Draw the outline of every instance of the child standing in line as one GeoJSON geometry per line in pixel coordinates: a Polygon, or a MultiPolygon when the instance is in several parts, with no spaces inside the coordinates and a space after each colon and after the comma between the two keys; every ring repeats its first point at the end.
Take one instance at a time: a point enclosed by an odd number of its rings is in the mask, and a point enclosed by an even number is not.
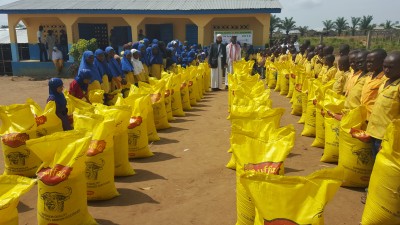
{"type": "Polygon", "coordinates": [[[327,83],[331,80],[332,80],[337,71],[337,68],[334,66],[335,56],[331,54],[324,56],[324,66],[326,66],[326,72],[321,75],[322,83],[322,84],[326,84],[327,83]]]}
{"type": "Polygon", "coordinates": [[[338,70],[334,77],[335,81],[335,82],[332,89],[335,92],[341,95],[344,95],[345,92],[344,87],[350,75],[350,66],[349,57],[347,56],[341,56],[338,62],[338,70]]]}
{"type": "Polygon", "coordinates": [[[60,119],[62,121],[63,131],[72,130],[72,128],[67,115],[68,111],[67,106],[66,108],[67,102],[63,93],[63,81],[59,78],[51,78],[48,83],[49,89],[49,96],[47,100],[47,102],[51,101],[55,101],[56,105],[56,114],[60,119]]]}

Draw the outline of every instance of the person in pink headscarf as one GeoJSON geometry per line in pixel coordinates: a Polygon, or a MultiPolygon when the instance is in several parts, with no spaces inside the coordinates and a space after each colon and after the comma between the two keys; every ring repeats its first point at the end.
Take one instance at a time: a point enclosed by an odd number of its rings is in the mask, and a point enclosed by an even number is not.
{"type": "Polygon", "coordinates": [[[225,84],[227,87],[228,83],[228,74],[232,74],[234,73],[233,69],[233,65],[235,61],[239,61],[241,58],[241,48],[239,44],[237,42],[237,38],[236,36],[232,36],[231,38],[231,42],[226,46],[226,50],[227,54],[226,53],[227,71],[225,78],[225,84]]]}

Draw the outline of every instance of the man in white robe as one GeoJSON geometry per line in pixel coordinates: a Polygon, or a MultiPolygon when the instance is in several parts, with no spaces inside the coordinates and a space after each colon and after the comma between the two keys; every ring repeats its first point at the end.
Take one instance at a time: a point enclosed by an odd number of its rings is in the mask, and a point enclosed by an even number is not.
{"type": "Polygon", "coordinates": [[[233,74],[234,73],[233,66],[234,62],[241,60],[241,48],[239,44],[237,42],[237,38],[236,36],[232,36],[231,38],[231,42],[227,45],[226,49],[227,53],[226,52],[227,58],[227,72],[225,76],[225,84],[227,88],[228,82],[228,78],[229,74],[233,74]]]}

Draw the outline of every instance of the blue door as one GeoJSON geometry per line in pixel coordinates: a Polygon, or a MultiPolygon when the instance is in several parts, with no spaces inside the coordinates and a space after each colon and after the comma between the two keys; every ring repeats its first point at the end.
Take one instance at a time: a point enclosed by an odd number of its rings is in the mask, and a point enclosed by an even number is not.
{"type": "Polygon", "coordinates": [[[186,41],[188,41],[189,45],[198,44],[198,27],[196,25],[192,24],[187,24],[186,27],[186,41]]]}
{"type": "Polygon", "coordinates": [[[173,40],[173,24],[160,24],[160,38],[163,42],[167,43],[173,40]]]}
{"type": "Polygon", "coordinates": [[[79,34],[79,38],[82,39],[91,40],[89,39],[95,38],[97,41],[99,47],[103,49],[109,45],[108,34],[107,28],[107,24],[93,24],[79,23],[78,26],[79,34]]]}

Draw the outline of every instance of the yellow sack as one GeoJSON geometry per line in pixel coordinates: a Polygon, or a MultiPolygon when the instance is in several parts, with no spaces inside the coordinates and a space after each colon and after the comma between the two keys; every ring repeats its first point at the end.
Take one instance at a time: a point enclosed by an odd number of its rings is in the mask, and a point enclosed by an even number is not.
{"type": "Polygon", "coordinates": [[[301,91],[302,105],[302,113],[301,117],[298,122],[300,124],[304,124],[305,122],[306,115],[308,102],[308,96],[309,86],[311,82],[310,80],[305,80],[303,83],[302,87],[301,85],[302,93],[301,91]]]}
{"type": "Polygon", "coordinates": [[[301,224],[324,225],[323,211],[326,205],[334,196],[340,186],[343,175],[343,171],[335,169],[318,170],[307,177],[293,176],[287,176],[273,175],[251,171],[246,172],[240,177],[240,181],[245,188],[256,208],[256,216],[254,225],[277,224],[288,225],[301,224]]]}
{"type": "Polygon", "coordinates": [[[281,86],[282,80],[281,82],[282,77],[281,79],[282,76],[281,71],[277,70],[276,75],[276,83],[274,91],[279,92],[281,91],[281,86]]]}
{"type": "Polygon", "coordinates": [[[188,87],[189,95],[190,105],[193,106],[197,105],[197,94],[198,96],[197,89],[197,80],[196,82],[195,78],[190,78],[190,80],[188,82],[188,87]]]}
{"type": "Polygon", "coordinates": [[[56,133],[36,139],[27,141],[27,145],[43,162],[37,173],[38,180],[38,194],[37,211],[38,225],[58,224],[71,225],[93,225],[97,224],[96,222],[88,212],[87,203],[85,168],[85,160],[91,137],[89,133],[86,134],[81,131],[67,131],[56,133]]]}
{"type": "Polygon", "coordinates": [[[168,121],[167,115],[165,107],[165,100],[164,96],[165,90],[165,82],[161,81],[160,81],[158,85],[153,87],[154,89],[153,94],[151,94],[151,100],[153,108],[154,120],[155,125],[157,130],[166,129],[171,127],[168,121]]]}
{"type": "Polygon", "coordinates": [[[290,74],[286,73],[282,73],[282,75],[280,81],[280,86],[281,84],[280,91],[280,95],[284,95],[286,96],[288,94],[289,90],[289,80],[290,74]]]}
{"type": "Polygon", "coordinates": [[[37,125],[34,116],[31,111],[31,108],[29,104],[15,104],[8,106],[0,106],[0,117],[2,124],[0,128],[1,140],[1,144],[3,152],[4,164],[5,169],[4,172],[5,175],[19,175],[29,177],[34,177],[36,171],[42,162],[31,150],[26,147],[26,142],[27,140],[36,138],[36,129],[37,125]]]}
{"type": "Polygon", "coordinates": [[[190,98],[188,85],[189,81],[185,80],[182,80],[181,87],[180,86],[181,99],[183,110],[188,111],[186,110],[191,110],[190,98]]]}
{"type": "Polygon", "coordinates": [[[291,114],[294,115],[298,116],[302,115],[302,96],[301,85],[296,85],[296,88],[294,88],[292,96],[293,101],[291,114]]]}
{"type": "Polygon", "coordinates": [[[101,89],[104,90],[105,93],[109,93],[110,91],[110,84],[108,79],[108,75],[106,74],[102,76],[102,78],[101,89]]]}
{"type": "Polygon", "coordinates": [[[400,151],[400,120],[394,120],[388,127],[384,138],[382,142],[382,148],[377,155],[368,188],[368,195],[363,214],[361,224],[365,225],[400,224],[399,210],[400,200],[399,196],[400,178],[400,159],[399,155],[400,151]]]}
{"type": "Polygon", "coordinates": [[[172,121],[176,119],[173,117],[172,108],[172,95],[174,91],[172,87],[172,78],[169,74],[168,76],[161,78],[165,80],[166,80],[166,87],[164,95],[165,106],[166,110],[167,116],[168,121],[172,121]]]}
{"type": "Polygon", "coordinates": [[[288,98],[292,98],[294,92],[295,84],[296,76],[293,72],[289,74],[289,86],[288,93],[286,97],[288,98]]]}
{"type": "Polygon", "coordinates": [[[0,175],[0,224],[9,225],[18,225],[18,212],[17,208],[19,201],[20,196],[28,192],[33,186],[36,182],[36,180],[15,175],[0,175]]]}
{"type": "Polygon", "coordinates": [[[316,108],[315,106],[316,111],[315,122],[316,129],[314,130],[316,131],[315,138],[311,145],[313,147],[324,148],[325,142],[325,121],[324,112],[322,107],[320,103],[317,103],[316,108]]]}
{"type": "Polygon", "coordinates": [[[198,97],[198,101],[199,101],[204,98],[204,93],[205,93],[203,89],[204,86],[203,81],[204,83],[204,78],[202,70],[198,69],[198,72],[196,77],[197,81],[198,97]]]}
{"type": "MultiPolygon", "coordinates": [[[[321,162],[338,162],[339,154],[339,141],[340,121],[337,120],[326,114],[325,121],[325,146],[323,155],[321,158],[321,162]]],[[[324,106],[325,111],[328,111],[332,113],[340,113],[344,106],[345,98],[344,96],[338,94],[331,90],[328,90],[325,95],[324,106]]]]}
{"type": "Polygon", "coordinates": [[[275,89],[277,81],[277,77],[278,73],[276,69],[271,67],[268,72],[268,88],[273,89],[275,89]]]}
{"type": "Polygon", "coordinates": [[[96,114],[104,115],[105,120],[114,120],[115,130],[113,138],[114,144],[114,176],[128,176],[136,174],[129,161],[128,154],[128,139],[127,128],[129,124],[129,119],[131,115],[132,111],[131,106],[106,106],[99,104],[95,104],[95,110],[96,114]]]}
{"type": "Polygon", "coordinates": [[[87,196],[88,200],[106,200],[111,199],[119,195],[114,184],[114,146],[113,135],[115,128],[114,120],[104,120],[104,117],[100,115],[89,113],[82,114],[75,112],[74,115],[75,120],[74,123],[75,130],[84,130],[86,129],[92,131],[93,133],[89,147],[87,150],[86,155],[87,156],[85,161],[86,167],[85,173],[87,185],[87,196]]]}
{"type": "Polygon", "coordinates": [[[129,154],[129,158],[140,158],[149,157],[154,155],[150,150],[148,145],[148,141],[147,122],[146,124],[147,116],[147,106],[146,108],[147,100],[147,95],[137,95],[133,94],[124,100],[125,103],[119,103],[122,104],[126,104],[132,106],[132,112],[129,123],[128,128],[128,138],[129,154]]]}
{"type": "Polygon", "coordinates": [[[313,80],[309,88],[309,91],[307,103],[307,109],[306,113],[305,120],[304,128],[301,134],[303,136],[315,137],[316,131],[316,104],[315,106],[317,95],[318,87],[320,87],[322,83],[318,80],[313,80]]]}
{"type": "Polygon", "coordinates": [[[56,114],[56,104],[54,101],[50,101],[47,103],[44,111],[42,111],[40,106],[35,102],[33,100],[29,98],[26,103],[29,104],[36,121],[37,126],[36,133],[37,137],[41,137],[50,134],[61,131],[63,131],[62,123],[60,119],[56,114]]]}
{"type": "Polygon", "coordinates": [[[339,155],[338,166],[344,169],[344,181],[342,186],[349,187],[367,187],[368,185],[374,162],[372,154],[372,144],[362,142],[356,138],[353,138],[350,133],[350,129],[353,128],[361,130],[365,130],[366,126],[366,110],[364,106],[360,106],[350,111],[347,115],[343,116],[340,127],[339,140],[339,155]]]}
{"type": "Polygon", "coordinates": [[[70,114],[72,115],[76,108],[77,109],[84,110],[92,112],[94,112],[94,106],[93,106],[90,104],[69,94],[68,92],[64,92],[65,97],[67,101],[68,114],[70,115],[70,114]]]}
{"type": "Polygon", "coordinates": [[[237,225],[250,225],[254,224],[255,212],[255,207],[248,194],[240,182],[240,175],[247,171],[255,171],[268,174],[284,174],[284,161],[292,149],[294,145],[295,131],[293,126],[289,124],[289,126],[276,130],[270,134],[271,136],[268,142],[264,142],[242,134],[234,133],[232,137],[232,142],[233,154],[236,158],[237,190],[236,189],[237,197],[237,225]]]}
{"type": "Polygon", "coordinates": [[[95,89],[97,90],[93,90],[89,91],[88,96],[89,94],[89,99],[91,103],[99,103],[103,104],[104,102],[104,95],[105,91],[100,89],[95,89]]]}
{"type": "Polygon", "coordinates": [[[185,114],[183,110],[181,94],[181,88],[180,75],[173,75],[172,78],[171,100],[171,107],[173,116],[185,116],[185,114]]]}

